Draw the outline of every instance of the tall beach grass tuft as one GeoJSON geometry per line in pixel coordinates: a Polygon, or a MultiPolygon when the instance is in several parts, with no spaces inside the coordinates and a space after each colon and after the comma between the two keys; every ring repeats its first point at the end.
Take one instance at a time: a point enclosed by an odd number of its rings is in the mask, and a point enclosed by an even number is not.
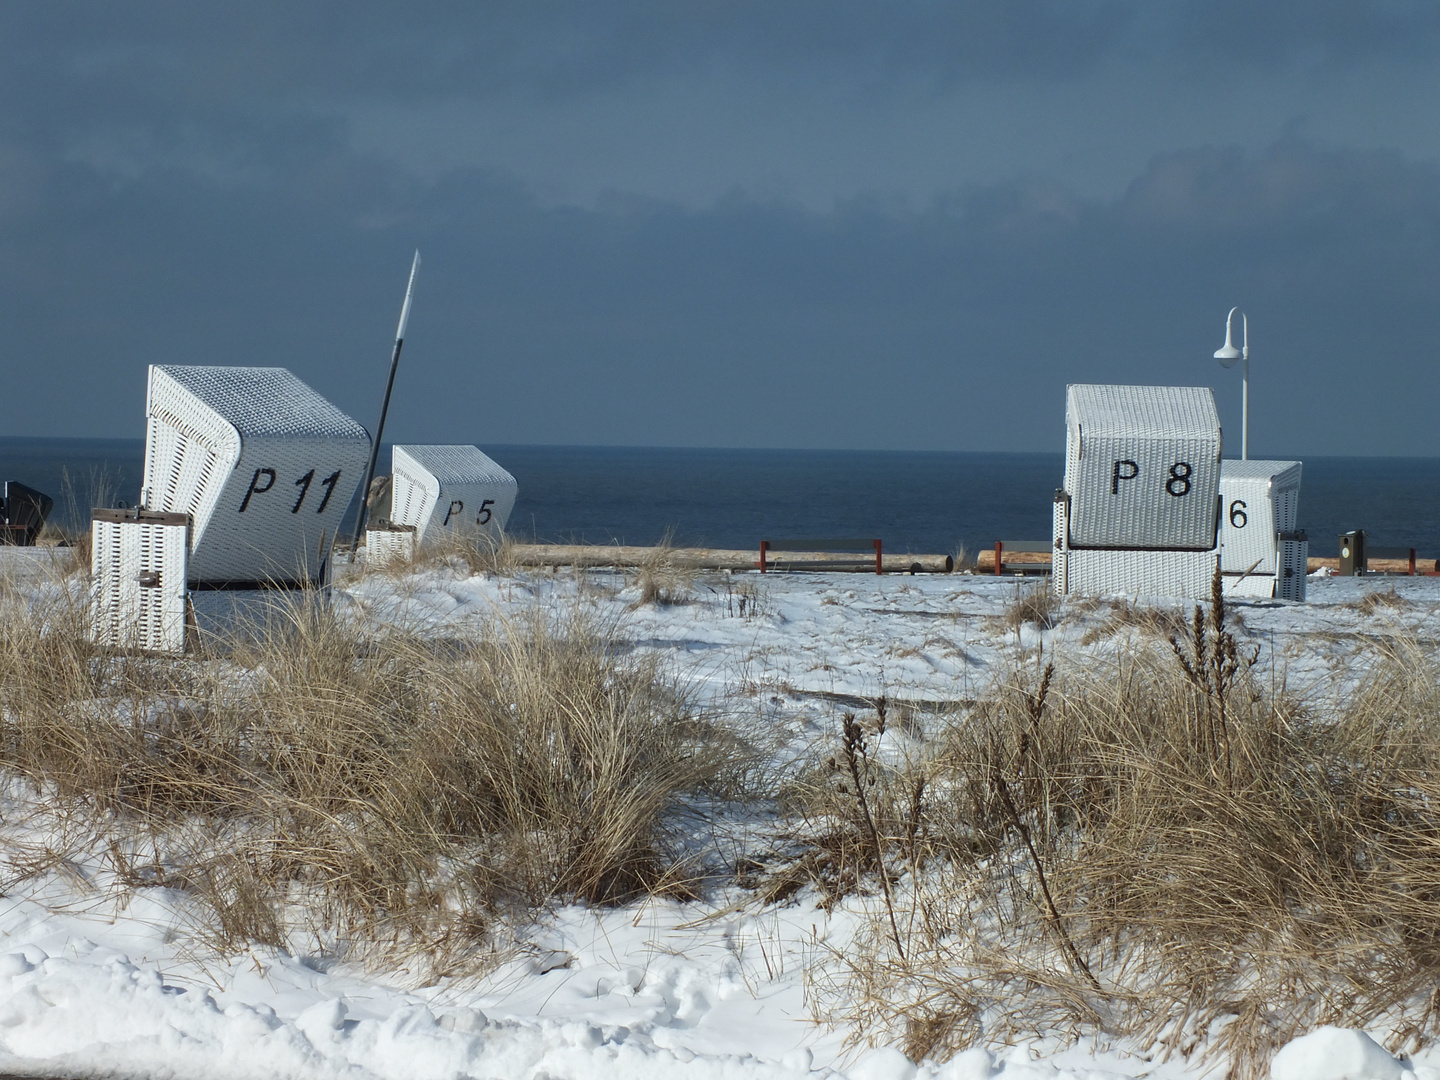
{"type": "Polygon", "coordinates": [[[1253,676],[1253,658],[1218,594],[1188,622],[1161,620],[1112,657],[1019,669],[953,717],[941,739],[907,757],[868,760],[866,819],[880,826],[871,844],[843,797],[812,800],[814,860],[848,834],[853,853],[873,846],[879,854],[851,861],[853,887],[872,916],[867,929],[815,982],[832,1019],[852,1024],[862,1038],[897,1042],[913,1057],[946,1057],[970,1045],[1099,1033],[1120,1037],[1157,1058],[1203,1054],[1238,1078],[1261,1078],[1276,1047],[1323,1023],[1390,1029],[1393,1052],[1411,1051],[1440,1031],[1440,691],[1440,668],[1432,652],[1411,639],[1371,647],[1357,688],[1323,713],[1253,676]]]}
{"type": "Polygon", "coordinates": [[[718,738],[682,686],[655,662],[617,647],[612,628],[576,610],[560,619],[537,612],[440,639],[398,632],[374,633],[344,620],[315,592],[303,593],[260,626],[246,626],[202,660],[99,653],[86,641],[80,605],[60,590],[47,601],[12,590],[0,595],[0,770],[29,782],[55,826],[48,856],[11,858],[10,875],[41,872],[75,851],[103,851],[123,882],[182,888],[208,910],[215,943],[226,949],[257,941],[281,944],[301,933],[391,945],[441,958],[496,941],[500,928],[555,900],[618,901],[643,893],[684,890],[688,869],[669,840],[667,817],[680,800],[719,783],[747,750],[736,738],[718,738]]]}

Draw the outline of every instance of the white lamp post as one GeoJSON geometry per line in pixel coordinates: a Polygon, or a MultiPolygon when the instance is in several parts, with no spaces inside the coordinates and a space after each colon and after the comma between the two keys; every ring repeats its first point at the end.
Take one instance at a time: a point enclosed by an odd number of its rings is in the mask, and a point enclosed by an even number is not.
{"type": "Polygon", "coordinates": [[[1249,372],[1248,357],[1248,316],[1238,307],[1232,307],[1227,317],[1225,345],[1213,354],[1223,367],[1230,368],[1235,364],[1236,360],[1243,359],[1242,406],[1242,460],[1248,460],[1248,378],[1249,372]],[[1232,331],[1233,327],[1233,317],[1238,311],[1242,316],[1242,347],[1238,349],[1233,345],[1232,331]]]}

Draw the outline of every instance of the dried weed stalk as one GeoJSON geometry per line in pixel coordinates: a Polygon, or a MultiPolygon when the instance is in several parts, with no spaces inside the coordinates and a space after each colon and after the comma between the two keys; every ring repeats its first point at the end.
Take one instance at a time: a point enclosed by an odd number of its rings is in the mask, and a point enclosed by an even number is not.
{"type": "MultiPolygon", "coordinates": [[[[1173,641],[1144,636],[1112,659],[1018,675],[955,717],[941,753],[924,762],[926,794],[917,831],[926,841],[906,859],[898,829],[875,829],[883,849],[866,864],[899,869],[867,932],[815,986],[831,1018],[855,1024],[860,1038],[898,1041],[911,1056],[946,1057],[970,1044],[1102,1031],[1155,1053],[1225,1061],[1236,1078],[1263,1077],[1275,1047],[1321,1023],[1392,1028],[1391,1049],[1399,1053],[1440,1034],[1435,986],[1440,977],[1440,673],[1435,657],[1414,642],[1379,647],[1338,714],[1316,716],[1280,690],[1272,697],[1251,677],[1252,660],[1219,596],[1173,641]]],[[[844,804],[815,802],[820,838],[856,828],[844,804]]],[[[901,761],[875,791],[902,793],[910,767],[901,761]]]]}
{"type": "Polygon", "coordinates": [[[1217,771],[1223,754],[1224,779],[1228,791],[1234,785],[1231,741],[1227,712],[1239,678],[1255,663],[1255,650],[1247,651],[1239,645],[1233,632],[1227,627],[1222,578],[1218,565],[1213,576],[1209,619],[1200,605],[1196,605],[1188,636],[1183,639],[1180,633],[1172,633],[1169,641],[1179,666],[1193,687],[1202,694],[1204,705],[1204,725],[1200,732],[1200,751],[1211,756],[1217,771]]]}
{"type": "Polygon", "coordinates": [[[764,900],[784,900],[806,885],[816,886],[826,908],[867,890],[868,882],[876,881],[890,919],[890,944],[904,952],[904,934],[896,921],[892,882],[925,860],[924,805],[929,785],[921,762],[896,763],[877,754],[875,748],[887,732],[889,701],[883,696],[874,701],[873,737],[857,713],[842,714],[838,749],[821,768],[782,787],[781,807],[799,812],[808,824],[809,846],[801,857],[781,866],[756,884],[764,900]]]}

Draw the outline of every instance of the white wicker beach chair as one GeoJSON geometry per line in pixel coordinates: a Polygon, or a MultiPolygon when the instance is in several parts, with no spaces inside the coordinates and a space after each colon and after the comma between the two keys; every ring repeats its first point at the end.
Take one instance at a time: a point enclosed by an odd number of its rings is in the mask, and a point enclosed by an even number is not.
{"type": "Polygon", "coordinates": [[[325,556],[364,472],[371,440],[367,430],[285,369],[257,367],[154,366],[150,368],[147,401],[147,435],[142,504],[149,510],[190,514],[192,527],[188,574],[191,584],[238,587],[247,584],[293,585],[320,580],[325,556]]]}
{"type": "Polygon", "coordinates": [[[1236,595],[1304,600],[1308,543],[1298,535],[1298,505],[1303,464],[1297,461],[1227,460],[1222,463],[1219,491],[1221,502],[1221,568],[1226,577],[1226,592],[1236,595]]]}
{"type": "Polygon", "coordinates": [[[1060,594],[1112,594],[1207,597],[1218,558],[1217,531],[1218,492],[1222,437],[1212,392],[1207,388],[1120,386],[1073,384],[1066,388],[1067,449],[1064,489],[1056,496],[1054,586],[1060,594]]]}
{"type": "Polygon", "coordinates": [[[395,524],[415,526],[417,545],[433,544],[443,536],[464,533],[484,534],[496,539],[503,533],[518,493],[515,478],[473,445],[397,445],[393,448],[391,518],[395,524]]]}

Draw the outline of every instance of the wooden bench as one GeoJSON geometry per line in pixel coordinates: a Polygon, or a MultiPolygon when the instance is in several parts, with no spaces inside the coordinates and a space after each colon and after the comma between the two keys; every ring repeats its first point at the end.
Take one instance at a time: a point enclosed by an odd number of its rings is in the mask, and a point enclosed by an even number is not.
{"type": "Polygon", "coordinates": [[[1398,562],[1406,565],[1408,576],[1434,576],[1435,572],[1440,569],[1440,560],[1433,561],[1431,569],[1418,569],[1416,548],[1371,546],[1367,544],[1365,549],[1366,573],[1398,573],[1402,572],[1393,564],[1398,562]],[[1372,569],[1370,565],[1371,561],[1388,565],[1372,569]]]}
{"type": "Polygon", "coordinates": [[[1007,572],[1023,574],[1050,574],[1053,569],[1053,556],[1054,546],[1052,540],[1038,541],[1000,540],[995,542],[994,575],[1000,576],[1007,572]],[[1047,561],[1029,559],[1005,561],[1006,553],[1018,555],[1046,554],[1050,557],[1047,561]]]}
{"type": "Polygon", "coordinates": [[[873,550],[873,569],[878,576],[883,573],[882,543],[881,539],[838,538],[799,538],[782,540],[760,540],[759,545],[759,561],[755,564],[762,574],[772,568],[779,570],[836,570],[868,568],[871,562],[868,553],[873,550]],[[805,554],[822,552],[855,553],[867,552],[867,557],[850,560],[838,559],[772,559],[769,554],[774,551],[780,551],[805,554]]]}

